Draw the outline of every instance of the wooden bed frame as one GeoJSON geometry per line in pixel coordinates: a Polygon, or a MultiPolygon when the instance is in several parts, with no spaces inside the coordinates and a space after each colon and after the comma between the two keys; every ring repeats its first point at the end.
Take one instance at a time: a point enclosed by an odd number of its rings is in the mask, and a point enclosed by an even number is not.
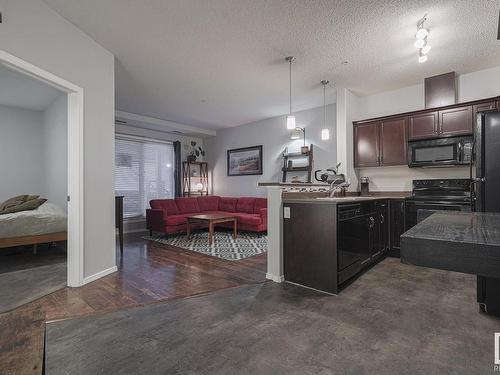
{"type": "Polygon", "coordinates": [[[0,248],[4,248],[11,247],[29,245],[35,245],[35,249],[37,244],[49,243],[63,241],[67,241],[67,232],[66,231],[62,232],[59,232],[40,235],[28,236],[14,237],[4,238],[0,238],[0,248]]]}

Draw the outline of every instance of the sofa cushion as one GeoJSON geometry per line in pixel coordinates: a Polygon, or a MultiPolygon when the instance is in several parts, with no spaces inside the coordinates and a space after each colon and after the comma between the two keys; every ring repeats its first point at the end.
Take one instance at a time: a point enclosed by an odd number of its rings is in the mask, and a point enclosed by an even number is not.
{"type": "Polygon", "coordinates": [[[150,204],[151,208],[156,209],[160,209],[165,210],[167,211],[167,215],[175,215],[179,214],[179,210],[174,199],[155,199],[150,201],[150,204]]]}
{"type": "Polygon", "coordinates": [[[238,213],[235,214],[235,215],[239,224],[253,225],[256,226],[260,225],[262,223],[262,219],[260,215],[258,214],[238,213]]]}
{"type": "Polygon", "coordinates": [[[219,201],[219,209],[220,211],[231,212],[236,212],[236,206],[238,199],[236,198],[229,198],[221,197],[219,201]]]}
{"type": "Polygon", "coordinates": [[[181,215],[168,215],[166,218],[166,224],[169,225],[177,225],[186,224],[187,220],[187,219],[186,215],[179,214],[181,215]]]}
{"type": "Polygon", "coordinates": [[[189,213],[200,212],[200,208],[199,207],[197,198],[193,197],[180,197],[175,199],[178,209],[179,207],[179,213],[183,214],[184,213],[189,213]]]}
{"type": "Polygon", "coordinates": [[[219,203],[220,197],[218,196],[206,196],[204,197],[198,197],[198,202],[199,208],[201,212],[212,211],[217,211],[219,207],[219,203]]]}
{"type": "Polygon", "coordinates": [[[253,213],[257,214],[260,213],[260,209],[265,208],[267,208],[267,199],[265,198],[255,198],[254,208],[253,213]]]}
{"type": "Polygon", "coordinates": [[[244,198],[238,198],[238,200],[236,208],[236,212],[249,213],[251,214],[255,212],[254,211],[255,198],[246,198],[242,197],[244,198]]]}

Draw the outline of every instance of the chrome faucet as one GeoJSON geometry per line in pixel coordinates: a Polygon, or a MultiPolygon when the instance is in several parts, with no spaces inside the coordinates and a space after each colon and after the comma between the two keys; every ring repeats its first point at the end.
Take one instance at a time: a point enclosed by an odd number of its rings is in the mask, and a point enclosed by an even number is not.
{"type": "Polygon", "coordinates": [[[341,176],[337,177],[330,183],[329,193],[329,197],[332,198],[334,197],[337,192],[338,191],[343,188],[346,188],[350,186],[350,183],[347,181],[345,181],[344,176],[340,177],[341,176]],[[340,180],[343,180],[343,182],[339,184],[335,184],[340,180]]]}

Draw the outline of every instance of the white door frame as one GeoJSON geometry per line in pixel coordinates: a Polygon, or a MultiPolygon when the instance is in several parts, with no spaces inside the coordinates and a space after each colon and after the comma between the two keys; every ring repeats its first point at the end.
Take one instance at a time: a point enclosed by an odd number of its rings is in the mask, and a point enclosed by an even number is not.
{"type": "Polygon", "coordinates": [[[68,257],[67,262],[68,286],[75,287],[83,285],[84,275],[84,261],[83,256],[84,242],[84,221],[83,210],[84,206],[83,185],[84,180],[83,167],[83,129],[84,123],[83,114],[84,90],[80,87],[4,51],[0,49],[0,64],[48,84],[68,94],[68,137],[67,141],[68,159],[68,231],[68,257]]]}

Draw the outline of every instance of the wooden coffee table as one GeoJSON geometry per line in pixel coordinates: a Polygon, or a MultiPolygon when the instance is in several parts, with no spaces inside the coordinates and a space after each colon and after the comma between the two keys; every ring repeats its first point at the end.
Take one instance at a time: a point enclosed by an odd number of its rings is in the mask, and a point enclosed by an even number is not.
{"type": "Polygon", "coordinates": [[[187,235],[189,239],[191,236],[191,224],[195,222],[203,222],[208,224],[209,232],[208,239],[209,245],[212,245],[213,239],[214,228],[216,224],[231,222],[233,223],[233,238],[236,239],[237,237],[237,221],[236,217],[228,215],[222,214],[201,214],[197,215],[194,215],[187,217],[187,235]]]}

